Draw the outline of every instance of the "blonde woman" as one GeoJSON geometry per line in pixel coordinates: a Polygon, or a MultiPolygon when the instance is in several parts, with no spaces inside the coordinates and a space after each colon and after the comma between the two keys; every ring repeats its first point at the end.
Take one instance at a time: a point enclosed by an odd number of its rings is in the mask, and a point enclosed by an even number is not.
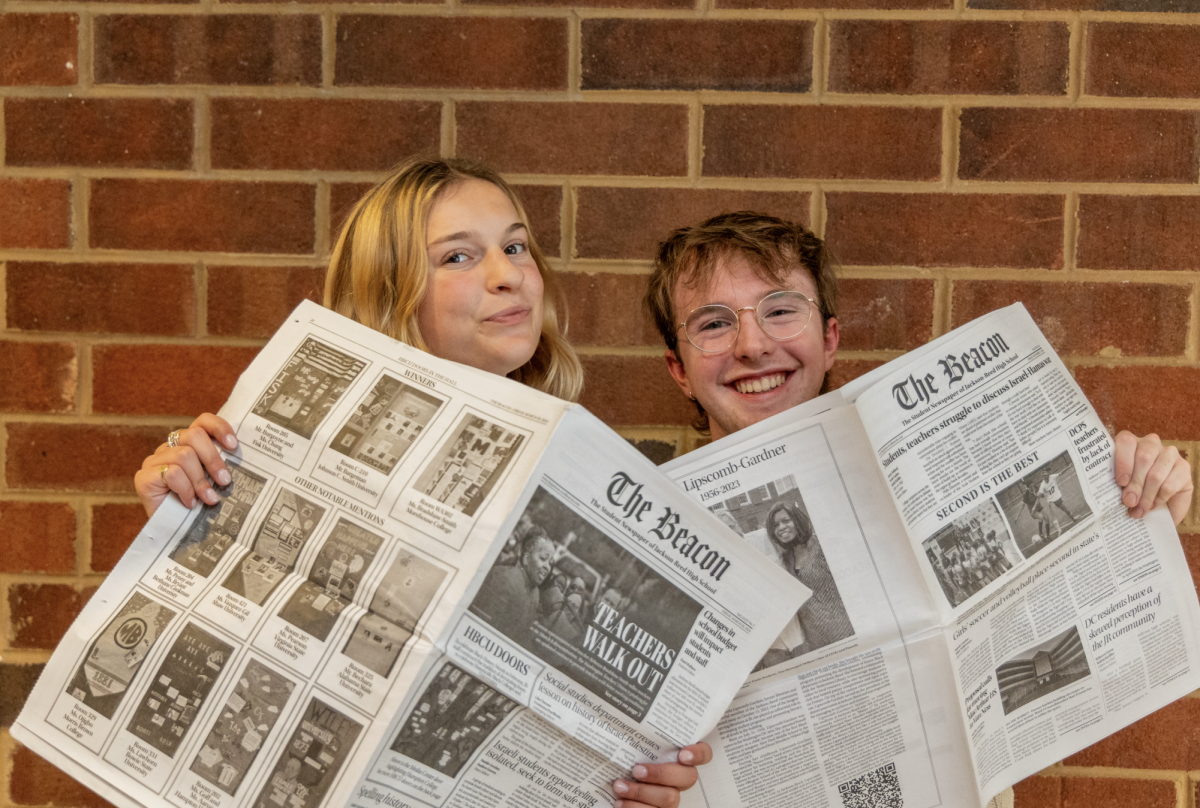
{"type": "MultiPolygon", "coordinates": [[[[399,165],[353,207],[332,254],[325,285],[325,306],[430,354],[508,377],[567,400],[577,400],[582,386],[582,367],[564,336],[566,312],[560,289],[530,230],[526,214],[513,190],[495,171],[467,160],[426,158],[399,165]]],[[[162,444],[135,475],[135,488],[149,515],[173,492],[190,508],[197,500],[214,505],[219,499],[209,478],[224,486],[231,478],[213,441],[233,450],[238,445],[232,427],[218,416],[206,413],[162,444]]],[[[679,790],[689,788],[697,779],[693,766],[707,762],[712,755],[707,743],[681,749],[679,763],[634,766],[634,780],[617,780],[613,786],[621,808],[678,805],[679,790]]]]}

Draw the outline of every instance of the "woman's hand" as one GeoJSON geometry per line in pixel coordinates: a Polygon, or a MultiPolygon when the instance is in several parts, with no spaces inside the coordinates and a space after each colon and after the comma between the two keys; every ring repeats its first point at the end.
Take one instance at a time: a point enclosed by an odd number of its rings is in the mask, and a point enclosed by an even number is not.
{"type": "Polygon", "coordinates": [[[1116,481],[1122,489],[1122,504],[1126,506],[1131,517],[1140,518],[1155,507],[1166,504],[1176,526],[1180,523],[1189,509],[1193,494],[1193,485],[1191,467],[1174,446],[1164,446],[1156,433],[1139,438],[1127,431],[1122,431],[1115,437],[1115,467],[1116,481]]]}
{"type": "Polygon", "coordinates": [[[694,786],[698,776],[695,767],[709,762],[712,758],[712,749],[705,741],[685,747],[679,751],[679,763],[647,764],[637,764],[632,771],[635,780],[619,780],[614,782],[614,790],[618,798],[614,808],[677,808],[680,800],[679,792],[694,786]]]}
{"type": "Polygon", "coordinates": [[[173,490],[187,508],[192,508],[197,498],[207,504],[214,505],[220,500],[208,477],[222,486],[230,484],[231,476],[214,441],[229,450],[237,448],[237,440],[231,425],[221,417],[210,413],[200,415],[188,428],[171,434],[176,436],[176,446],[171,446],[169,440],[158,447],[154,454],[146,458],[134,479],[136,491],[148,515],[152,515],[173,490]]]}

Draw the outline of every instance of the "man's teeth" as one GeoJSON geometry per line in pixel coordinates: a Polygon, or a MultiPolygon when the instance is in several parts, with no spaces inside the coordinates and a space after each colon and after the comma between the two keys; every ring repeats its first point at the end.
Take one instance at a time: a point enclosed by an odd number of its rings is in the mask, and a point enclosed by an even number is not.
{"type": "Polygon", "coordinates": [[[735,389],[740,393],[758,393],[768,391],[780,385],[785,381],[786,373],[780,373],[753,379],[739,380],[734,383],[735,389]]]}

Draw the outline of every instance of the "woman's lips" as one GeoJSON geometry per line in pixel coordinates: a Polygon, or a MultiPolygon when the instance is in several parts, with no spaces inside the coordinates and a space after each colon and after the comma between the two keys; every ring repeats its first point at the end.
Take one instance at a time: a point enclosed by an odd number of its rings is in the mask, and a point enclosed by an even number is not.
{"type": "Polygon", "coordinates": [[[515,306],[503,310],[487,318],[485,322],[507,325],[517,323],[527,318],[531,311],[531,308],[527,306],[515,306]]]}

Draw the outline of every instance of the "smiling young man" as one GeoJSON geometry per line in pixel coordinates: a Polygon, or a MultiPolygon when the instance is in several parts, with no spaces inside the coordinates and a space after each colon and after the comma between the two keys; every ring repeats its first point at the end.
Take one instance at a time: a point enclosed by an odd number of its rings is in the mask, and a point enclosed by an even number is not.
{"type": "MultiPolygon", "coordinates": [[[[773,217],[745,211],[725,214],[674,232],[660,245],[644,302],[666,344],[665,357],[670,375],[698,409],[697,427],[717,440],[818,396],[835,361],[839,339],[837,278],[823,242],[803,226],[773,217]]],[[[1136,518],[1157,506],[1167,505],[1177,525],[1190,507],[1193,486],[1190,467],[1174,447],[1165,447],[1156,435],[1138,438],[1123,430],[1116,438],[1116,478],[1123,489],[1122,502],[1136,518]]],[[[1011,808],[1014,800],[1011,788],[994,799],[988,808],[1011,808]]]]}

